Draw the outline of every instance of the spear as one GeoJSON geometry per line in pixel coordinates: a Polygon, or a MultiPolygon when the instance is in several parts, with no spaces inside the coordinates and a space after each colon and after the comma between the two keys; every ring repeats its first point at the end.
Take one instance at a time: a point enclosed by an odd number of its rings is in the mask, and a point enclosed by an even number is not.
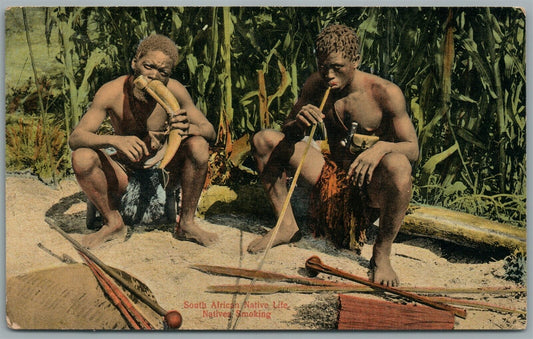
{"type": "Polygon", "coordinates": [[[75,249],[82,253],[90,259],[106,273],[120,283],[134,295],[157,313],[164,317],[165,323],[171,328],[178,328],[181,326],[182,320],[181,314],[175,310],[167,311],[136,288],[121,276],[113,269],[108,266],[99,259],[93,254],[65,232],[59,227],[58,227],[53,219],[47,217],[45,220],[49,225],[53,229],[59,233],[75,247],[75,249]]]}
{"type": "Polygon", "coordinates": [[[387,286],[372,282],[368,280],[337,269],[322,263],[319,257],[313,256],[306,260],[305,267],[311,272],[322,272],[357,282],[371,287],[375,289],[388,292],[405,297],[411,300],[416,301],[435,308],[452,312],[455,315],[462,318],[466,318],[466,311],[443,303],[434,301],[426,297],[387,286]]]}

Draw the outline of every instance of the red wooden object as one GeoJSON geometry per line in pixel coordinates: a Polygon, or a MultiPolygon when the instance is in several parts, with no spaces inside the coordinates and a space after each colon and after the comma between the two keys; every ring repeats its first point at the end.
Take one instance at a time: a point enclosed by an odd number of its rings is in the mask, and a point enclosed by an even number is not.
{"type": "Polygon", "coordinates": [[[391,302],[351,296],[340,294],[340,307],[338,327],[339,330],[452,330],[454,327],[454,316],[452,312],[438,309],[419,304],[410,304],[404,305],[391,302]]]}

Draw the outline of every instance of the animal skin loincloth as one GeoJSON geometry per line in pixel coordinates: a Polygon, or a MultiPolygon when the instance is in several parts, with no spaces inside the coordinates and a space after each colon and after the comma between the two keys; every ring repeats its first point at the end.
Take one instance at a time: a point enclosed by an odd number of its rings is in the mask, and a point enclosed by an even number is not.
{"type": "Polygon", "coordinates": [[[365,189],[360,189],[347,178],[346,171],[339,167],[325,154],[325,163],[318,181],[312,190],[309,208],[311,218],[310,225],[316,237],[325,236],[331,239],[338,248],[348,248],[360,254],[362,247],[367,240],[366,233],[367,229],[377,217],[378,210],[368,205],[369,198],[365,189]]]}

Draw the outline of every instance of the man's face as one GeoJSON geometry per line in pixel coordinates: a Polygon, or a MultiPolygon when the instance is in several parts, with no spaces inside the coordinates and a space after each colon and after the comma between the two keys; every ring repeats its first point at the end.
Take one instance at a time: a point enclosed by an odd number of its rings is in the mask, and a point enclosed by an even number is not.
{"type": "MultiPolygon", "coordinates": [[[[140,58],[133,58],[131,66],[133,70],[135,78],[142,75],[151,80],[158,80],[166,85],[169,80],[173,64],[171,58],[164,53],[156,50],[154,51],[148,51],[145,55],[140,58]]],[[[134,96],[139,100],[146,102],[149,96],[145,91],[137,89],[134,85],[134,96]]]]}
{"type": "Polygon", "coordinates": [[[333,89],[337,89],[339,90],[344,88],[352,82],[356,69],[359,63],[359,58],[354,62],[343,56],[341,53],[333,52],[326,56],[317,58],[319,71],[326,83],[333,89]]]}
{"type": "Polygon", "coordinates": [[[160,51],[154,50],[156,51],[149,51],[142,57],[138,59],[134,58],[132,62],[132,67],[135,76],[143,75],[151,80],[157,80],[161,81],[165,85],[168,83],[172,69],[173,64],[171,58],[164,53],[160,51]]]}

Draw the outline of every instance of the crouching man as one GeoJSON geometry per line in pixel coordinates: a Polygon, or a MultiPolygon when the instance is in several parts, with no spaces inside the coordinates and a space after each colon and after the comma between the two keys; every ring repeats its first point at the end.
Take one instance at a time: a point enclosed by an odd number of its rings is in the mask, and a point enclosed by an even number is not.
{"type": "MultiPolygon", "coordinates": [[[[325,28],[317,37],[316,48],[318,71],[310,76],[303,86],[300,97],[288,117],[281,132],[266,130],[257,133],[253,139],[256,160],[266,190],[278,215],[287,196],[287,169],[296,168],[302,159],[306,143],[302,140],[305,131],[314,124],[324,123],[327,132],[329,151],[322,152],[314,147],[310,149],[304,161],[301,173],[302,178],[314,186],[310,204],[311,224],[315,235],[327,235],[338,247],[348,247],[359,252],[366,239],[365,229],[379,217],[379,229],[371,260],[371,277],[374,282],[396,287],[400,282],[390,262],[391,247],[403,221],[411,196],[411,163],[417,159],[419,154],[417,136],[413,125],[406,111],[406,103],[402,92],[398,86],[377,76],[359,70],[360,59],[358,38],[353,30],[343,25],[333,25],[325,28]],[[332,89],[322,112],[318,107],[328,87],[332,89]],[[352,139],[350,131],[355,133],[357,137],[352,139]]],[[[298,239],[299,229],[289,205],[273,244],[278,246],[298,239]]],[[[271,236],[271,232],[249,244],[248,251],[253,253],[265,250],[271,236]]]]}
{"type": "Polygon", "coordinates": [[[82,244],[90,249],[104,242],[124,235],[126,231],[123,219],[119,211],[120,199],[125,192],[130,177],[134,172],[149,168],[156,168],[163,156],[167,147],[168,132],[173,129],[177,129],[182,138],[181,145],[173,158],[165,168],[168,175],[167,191],[172,191],[180,184],[182,191],[182,203],[179,221],[176,226],[174,236],[179,239],[191,240],[207,246],[217,241],[217,235],[201,229],[194,220],[197,204],[206,179],[209,154],[209,141],[214,140],[216,135],[213,127],[202,113],[197,109],[186,88],[179,81],[169,78],[178,61],[178,49],[173,41],[163,35],[152,35],[142,40],[131,63],[133,75],[124,75],[103,85],[97,92],[91,105],[71,134],[69,144],[73,151],[72,158],[73,169],[78,182],[90,201],[94,204],[104,219],[104,226],[96,232],[88,235],[82,240],[82,244]],[[148,94],[135,86],[133,81],[141,74],[149,80],[160,80],[175,97],[182,108],[169,119],[166,111],[148,94]],[[96,132],[108,116],[114,131],[114,135],[100,135],[96,132]],[[116,150],[116,154],[111,155],[102,150],[110,147],[116,150]]]}

